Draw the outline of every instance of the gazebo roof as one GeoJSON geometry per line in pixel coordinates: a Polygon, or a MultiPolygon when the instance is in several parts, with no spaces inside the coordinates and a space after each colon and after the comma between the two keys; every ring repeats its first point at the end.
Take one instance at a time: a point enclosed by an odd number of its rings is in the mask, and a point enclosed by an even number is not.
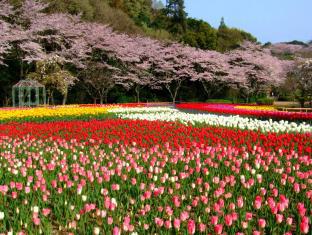
{"type": "Polygon", "coordinates": [[[21,80],[16,84],[12,87],[14,88],[25,87],[40,88],[42,88],[45,86],[41,84],[38,81],[29,79],[24,79],[26,80],[21,80]]]}

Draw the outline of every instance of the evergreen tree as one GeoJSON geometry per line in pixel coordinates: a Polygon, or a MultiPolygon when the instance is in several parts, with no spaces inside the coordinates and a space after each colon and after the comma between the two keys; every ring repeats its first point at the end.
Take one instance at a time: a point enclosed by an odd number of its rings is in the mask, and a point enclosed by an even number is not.
{"type": "Polygon", "coordinates": [[[185,11],[185,9],[184,0],[167,0],[166,7],[167,16],[170,18],[171,22],[171,23],[169,27],[169,31],[175,34],[181,35],[182,34],[186,32],[187,24],[186,19],[187,21],[187,14],[185,11]]]}
{"type": "Polygon", "coordinates": [[[224,29],[228,28],[227,27],[225,23],[224,17],[222,17],[220,22],[219,29],[219,30],[224,29]]]}

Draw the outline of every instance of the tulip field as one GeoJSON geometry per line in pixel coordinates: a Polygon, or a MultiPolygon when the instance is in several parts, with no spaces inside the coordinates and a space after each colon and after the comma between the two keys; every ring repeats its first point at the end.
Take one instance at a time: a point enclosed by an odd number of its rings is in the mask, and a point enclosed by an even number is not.
{"type": "Polygon", "coordinates": [[[231,107],[224,110],[235,110],[235,113],[223,112],[185,112],[190,109],[198,110],[202,107],[188,105],[172,107],[148,107],[142,103],[121,105],[79,105],[22,109],[0,109],[0,232],[14,234],[208,234],[312,234],[312,119],[310,114],[298,113],[282,113],[270,107],[231,107]]]}

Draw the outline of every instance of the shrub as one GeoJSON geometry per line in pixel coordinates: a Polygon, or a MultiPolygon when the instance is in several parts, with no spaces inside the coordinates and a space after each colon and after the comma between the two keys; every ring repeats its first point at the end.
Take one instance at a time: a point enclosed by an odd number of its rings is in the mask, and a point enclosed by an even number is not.
{"type": "Polygon", "coordinates": [[[273,105],[274,103],[274,99],[270,98],[259,98],[261,99],[257,99],[256,103],[259,105],[273,105]]]}
{"type": "Polygon", "coordinates": [[[209,99],[205,101],[208,103],[219,103],[232,104],[232,101],[231,100],[223,99],[209,99]]]}

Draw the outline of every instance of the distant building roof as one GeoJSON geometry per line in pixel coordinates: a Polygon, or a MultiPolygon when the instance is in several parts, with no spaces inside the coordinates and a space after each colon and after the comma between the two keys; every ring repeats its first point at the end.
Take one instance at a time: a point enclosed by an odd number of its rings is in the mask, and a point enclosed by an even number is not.
{"type": "Polygon", "coordinates": [[[38,82],[39,81],[28,79],[24,79],[26,80],[21,80],[16,84],[12,87],[15,87],[13,88],[26,87],[41,88],[46,87],[38,82]]]}

